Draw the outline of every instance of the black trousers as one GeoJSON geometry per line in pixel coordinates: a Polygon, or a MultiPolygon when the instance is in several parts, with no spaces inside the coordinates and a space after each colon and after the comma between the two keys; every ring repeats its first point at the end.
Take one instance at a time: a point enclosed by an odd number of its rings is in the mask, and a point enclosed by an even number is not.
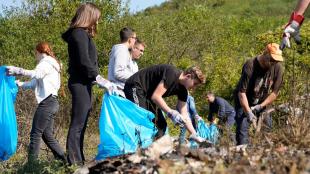
{"type": "Polygon", "coordinates": [[[124,90],[125,95],[127,99],[135,103],[141,107],[150,111],[155,114],[155,118],[153,121],[158,129],[158,131],[155,137],[156,139],[161,137],[165,134],[167,127],[167,123],[163,114],[162,110],[154,103],[146,97],[146,95],[141,88],[134,86],[125,85],[124,90]]]}
{"type": "Polygon", "coordinates": [[[91,108],[91,103],[92,83],[85,84],[76,82],[72,82],[69,78],[68,86],[72,96],[72,105],[71,120],[68,133],[67,140],[67,145],[66,145],[68,156],[68,160],[69,164],[73,164],[82,165],[84,164],[85,159],[83,151],[83,147],[84,135],[87,124],[88,119],[91,108]]]}
{"type": "Polygon", "coordinates": [[[58,159],[65,160],[65,156],[63,150],[56,139],[54,138],[53,133],[54,120],[55,114],[58,110],[59,108],[59,104],[57,98],[51,95],[45,99],[41,102],[39,104],[34,115],[33,120],[32,127],[30,135],[29,154],[29,160],[32,160],[37,159],[39,153],[40,147],[41,137],[45,143],[51,150],[56,159],[58,159]]]}

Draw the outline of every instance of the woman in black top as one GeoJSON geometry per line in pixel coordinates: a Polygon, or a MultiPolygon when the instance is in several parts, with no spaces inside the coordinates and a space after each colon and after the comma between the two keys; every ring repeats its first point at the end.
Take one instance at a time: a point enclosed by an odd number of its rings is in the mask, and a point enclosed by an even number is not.
{"type": "Polygon", "coordinates": [[[91,3],[85,3],[78,8],[75,15],[72,20],[69,29],[61,36],[68,43],[69,62],[68,71],[69,75],[68,86],[72,96],[72,111],[71,120],[67,140],[67,146],[68,160],[69,164],[74,164],[83,165],[85,160],[83,152],[83,147],[84,133],[86,128],[87,122],[91,107],[92,83],[96,81],[96,79],[103,79],[98,72],[98,64],[96,47],[92,39],[96,33],[96,28],[101,14],[99,8],[91,3]]]}

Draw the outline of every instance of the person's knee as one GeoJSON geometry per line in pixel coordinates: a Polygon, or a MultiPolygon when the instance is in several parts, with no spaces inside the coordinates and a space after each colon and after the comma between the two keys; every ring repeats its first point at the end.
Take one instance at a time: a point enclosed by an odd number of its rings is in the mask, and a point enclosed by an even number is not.
{"type": "Polygon", "coordinates": [[[30,137],[34,138],[35,137],[41,137],[43,133],[44,132],[40,129],[36,128],[32,128],[31,132],[30,133],[30,137]]]}
{"type": "Polygon", "coordinates": [[[84,127],[84,123],[75,123],[77,124],[72,124],[70,128],[69,127],[69,132],[74,133],[81,133],[84,127]]]}
{"type": "Polygon", "coordinates": [[[55,141],[55,139],[52,132],[49,132],[45,131],[42,136],[42,138],[46,141],[51,142],[55,141]]]}

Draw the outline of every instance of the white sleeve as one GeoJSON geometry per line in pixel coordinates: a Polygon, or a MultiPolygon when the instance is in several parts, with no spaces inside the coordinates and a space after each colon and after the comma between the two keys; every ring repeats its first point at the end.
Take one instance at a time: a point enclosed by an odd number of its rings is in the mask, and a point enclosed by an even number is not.
{"type": "Polygon", "coordinates": [[[130,57],[127,57],[131,55],[129,55],[129,51],[126,49],[119,49],[115,50],[115,58],[114,71],[114,75],[117,80],[124,82],[132,75],[131,71],[127,68],[129,61],[130,57]]]}
{"type": "Polygon", "coordinates": [[[28,76],[33,79],[33,78],[37,79],[41,79],[45,77],[49,72],[51,72],[52,69],[50,68],[53,68],[50,64],[44,61],[38,64],[34,70],[24,70],[24,75],[27,76],[28,76]]]}

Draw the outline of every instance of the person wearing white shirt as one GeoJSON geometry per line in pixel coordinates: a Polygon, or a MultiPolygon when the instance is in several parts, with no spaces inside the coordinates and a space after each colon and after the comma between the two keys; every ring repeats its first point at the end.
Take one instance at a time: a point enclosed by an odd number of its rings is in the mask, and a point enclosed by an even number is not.
{"type": "Polygon", "coordinates": [[[36,47],[36,56],[37,64],[34,70],[27,70],[22,68],[11,66],[7,66],[7,75],[20,75],[30,77],[31,81],[24,82],[16,81],[17,85],[23,89],[31,89],[35,91],[35,95],[37,100],[38,106],[34,115],[33,120],[32,127],[30,135],[30,139],[28,161],[36,160],[38,158],[40,147],[41,137],[47,146],[50,148],[56,159],[59,159],[65,162],[66,158],[63,150],[53,135],[54,118],[56,113],[59,109],[59,105],[57,97],[60,86],[60,77],[61,67],[59,63],[47,42],[40,42],[36,47]]]}
{"type": "Polygon", "coordinates": [[[108,79],[112,82],[117,86],[118,90],[117,92],[122,96],[124,96],[124,95],[123,91],[125,82],[130,76],[136,72],[136,67],[135,69],[132,65],[134,64],[131,58],[130,51],[133,47],[135,43],[136,39],[136,34],[133,29],[132,29],[128,27],[124,27],[120,32],[120,37],[121,43],[113,46],[110,55],[109,59],[108,72],[108,79]]]}

